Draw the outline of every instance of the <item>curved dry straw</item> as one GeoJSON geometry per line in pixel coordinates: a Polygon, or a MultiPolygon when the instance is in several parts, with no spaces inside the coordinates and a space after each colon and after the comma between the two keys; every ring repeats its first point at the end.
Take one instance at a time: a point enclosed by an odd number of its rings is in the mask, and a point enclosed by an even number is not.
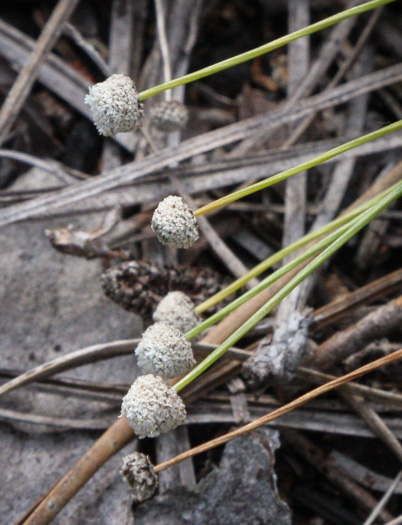
{"type": "Polygon", "coordinates": [[[254,430],[280,417],[285,414],[290,412],[303,405],[309,401],[346,383],[358,378],[383,366],[385,366],[402,358],[402,348],[367,365],[361,367],[345,375],[328,382],[299,397],[295,400],[248,424],[242,427],[210,441],[193,448],[155,467],[155,472],[159,472],[184,460],[211,449],[226,443],[231,440],[254,430]]]}

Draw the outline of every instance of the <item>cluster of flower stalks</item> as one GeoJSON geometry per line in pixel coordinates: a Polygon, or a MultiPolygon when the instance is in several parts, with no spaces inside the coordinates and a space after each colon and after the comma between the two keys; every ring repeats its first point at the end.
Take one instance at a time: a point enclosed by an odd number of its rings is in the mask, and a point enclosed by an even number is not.
{"type": "MultiPolygon", "coordinates": [[[[181,292],[170,292],[159,304],[153,315],[154,324],[145,331],[135,351],[139,366],[145,374],[136,380],[123,400],[121,413],[128,421],[139,438],[154,437],[171,430],[184,423],[186,415],[184,404],[177,392],[190,383],[210,366],[262,319],[292,290],[392,202],[402,195],[402,182],[399,182],[373,199],[287,247],[257,266],[241,279],[236,281],[204,303],[195,308],[191,300],[181,292]],[[189,340],[196,336],[303,262],[315,257],[270,300],[205,359],[196,366],[189,340]],[[291,261],[265,279],[261,283],[232,302],[204,321],[199,322],[198,314],[207,309],[232,293],[253,277],[261,273],[283,258],[307,244],[311,245],[291,261]],[[163,381],[187,374],[172,387],[163,381]]],[[[157,477],[148,458],[142,454],[136,453],[126,457],[121,472],[133,490],[134,499],[139,502],[144,495],[151,496],[157,485],[157,477]]]]}
{"type": "Polygon", "coordinates": [[[136,380],[123,400],[121,413],[128,421],[139,438],[154,437],[171,430],[184,423],[186,414],[184,405],[174,388],[167,385],[166,380],[187,374],[196,364],[193,354],[191,344],[186,338],[182,330],[192,329],[197,323],[198,318],[195,313],[192,301],[182,292],[171,292],[160,303],[154,313],[153,317],[156,322],[143,333],[142,338],[135,351],[139,367],[145,375],[141,376],[136,380]]]}
{"type": "MultiPolygon", "coordinates": [[[[135,352],[142,375],[136,380],[123,400],[121,412],[139,438],[155,437],[185,423],[186,411],[178,392],[201,374],[269,313],[291,291],[391,203],[402,195],[402,181],[350,213],[342,216],[319,230],[308,235],[272,256],[226,288],[197,307],[181,292],[170,293],[161,301],[153,315],[154,324],[145,331],[135,352]],[[205,359],[197,365],[189,341],[272,284],[278,279],[308,261],[290,281],[205,359]],[[259,284],[202,322],[198,315],[218,303],[279,261],[302,247],[306,247],[297,257],[263,280],[259,284]],[[172,388],[167,380],[183,376],[172,388]]],[[[100,134],[107,136],[139,130],[143,124],[144,113],[141,100],[175,87],[204,77],[258,56],[345,19],[394,0],[373,0],[334,16],[251,51],[178,79],[172,80],[141,93],[137,92],[133,81],[125,75],[115,74],[105,81],[91,87],[85,101],[90,105],[95,124],[100,134]]],[[[192,212],[181,196],[168,196],[158,206],[152,218],[152,228],[161,243],[184,249],[190,248],[199,238],[197,216],[228,204],[320,164],[342,153],[375,139],[402,128],[402,120],[339,146],[295,167],[226,196],[192,212]]],[[[135,501],[142,501],[152,496],[157,484],[157,478],[148,457],[135,453],[125,458],[121,472],[134,491],[135,501]]],[[[184,127],[188,119],[188,112],[184,105],[172,100],[166,100],[151,108],[148,123],[163,132],[177,131],[184,127]]]]}
{"type": "MultiPolygon", "coordinates": [[[[172,430],[185,422],[186,414],[185,406],[176,389],[169,386],[165,381],[188,373],[196,365],[191,345],[182,331],[188,331],[196,325],[199,319],[191,300],[183,292],[171,292],[160,302],[153,315],[154,323],[143,333],[142,338],[135,351],[139,367],[145,375],[139,376],[123,399],[121,413],[132,427],[138,438],[154,437],[172,430]]],[[[130,485],[135,501],[140,502],[151,497],[157,487],[157,477],[149,460],[145,455],[136,452],[124,458],[121,472],[126,482],[130,485]]]]}

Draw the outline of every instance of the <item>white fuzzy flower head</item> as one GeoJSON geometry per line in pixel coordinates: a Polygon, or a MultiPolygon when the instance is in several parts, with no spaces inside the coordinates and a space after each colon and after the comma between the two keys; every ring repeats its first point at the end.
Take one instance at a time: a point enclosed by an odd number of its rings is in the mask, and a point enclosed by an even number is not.
{"type": "Polygon", "coordinates": [[[117,133],[133,131],[139,128],[141,124],[143,111],[134,82],[128,76],[121,74],[114,74],[102,83],[98,83],[89,88],[89,93],[85,98],[85,103],[90,106],[95,125],[101,135],[108,136],[115,136],[117,133]]]}
{"type": "Polygon", "coordinates": [[[175,389],[168,386],[160,377],[153,375],[146,375],[138,377],[126,395],[123,399],[121,411],[121,416],[125,417],[139,439],[147,437],[156,437],[161,434],[169,432],[185,422],[186,416],[185,406],[175,389]]]}
{"type": "Polygon", "coordinates": [[[190,298],[184,293],[179,291],[169,293],[161,300],[153,314],[153,320],[156,322],[164,322],[169,324],[184,333],[190,330],[200,322],[200,319],[195,310],[194,304],[190,298]]]}
{"type": "Polygon", "coordinates": [[[122,466],[120,472],[124,480],[132,489],[133,500],[137,503],[141,503],[151,498],[155,492],[158,485],[158,477],[154,470],[153,466],[149,459],[149,457],[144,454],[137,452],[131,454],[124,457],[122,466]]]}
{"type": "Polygon", "coordinates": [[[144,373],[151,373],[162,377],[166,379],[183,375],[190,371],[196,365],[193,355],[191,344],[178,329],[164,322],[157,322],[149,327],[143,334],[142,338],[135,351],[138,361],[138,365],[144,373]]]}
{"type": "Polygon", "coordinates": [[[161,131],[166,132],[178,131],[186,126],[188,119],[188,110],[185,105],[177,101],[163,101],[156,104],[149,110],[149,117],[152,125],[161,131]]]}
{"type": "Polygon", "coordinates": [[[199,234],[197,220],[193,213],[181,197],[175,196],[169,196],[160,202],[153,215],[152,222],[152,228],[161,243],[170,245],[179,248],[189,248],[198,240],[199,234]]]}

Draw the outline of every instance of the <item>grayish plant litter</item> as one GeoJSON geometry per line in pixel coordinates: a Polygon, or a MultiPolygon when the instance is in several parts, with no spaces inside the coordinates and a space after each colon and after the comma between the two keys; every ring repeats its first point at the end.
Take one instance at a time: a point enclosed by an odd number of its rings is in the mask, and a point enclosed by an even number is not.
{"type": "Polygon", "coordinates": [[[158,485],[158,477],[148,456],[139,452],[135,452],[124,457],[120,473],[127,484],[131,489],[133,500],[138,503],[144,502],[152,497],[158,485]]]}

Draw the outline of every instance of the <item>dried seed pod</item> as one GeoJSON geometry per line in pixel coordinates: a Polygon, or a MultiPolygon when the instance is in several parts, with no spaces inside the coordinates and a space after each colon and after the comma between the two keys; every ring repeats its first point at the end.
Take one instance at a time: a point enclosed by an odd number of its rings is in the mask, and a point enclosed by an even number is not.
{"type": "Polygon", "coordinates": [[[163,101],[156,104],[150,109],[149,114],[151,124],[161,131],[168,132],[176,131],[184,128],[188,120],[188,110],[185,105],[177,101],[163,101]]]}
{"type": "Polygon", "coordinates": [[[174,291],[167,294],[158,305],[153,315],[153,320],[156,322],[165,322],[185,333],[190,330],[200,322],[200,319],[195,310],[194,304],[188,296],[182,292],[178,291],[174,291]]]}
{"type": "Polygon", "coordinates": [[[114,136],[118,133],[133,131],[141,127],[143,111],[134,82],[128,76],[121,74],[114,74],[105,81],[89,87],[89,93],[85,98],[85,103],[90,106],[95,125],[101,135],[108,136],[114,136]]]}
{"type": "Polygon", "coordinates": [[[159,377],[150,374],[141,376],[135,381],[126,395],[123,399],[121,411],[121,416],[125,417],[139,439],[147,437],[155,437],[174,429],[185,422],[186,416],[185,406],[175,389],[170,387],[159,377]]]}
{"type": "Polygon", "coordinates": [[[198,240],[199,234],[197,220],[193,213],[181,197],[175,196],[168,196],[160,202],[153,215],[152,222],[152,228],[161,243],[173,246],[177,248],[189,248],[198,240]]]}
{"type": "Polygon", "coordinates": [[[116,264],[104,272],[101,279],[104,292],[111,299],[125,309],[142,316],[150,316],[157,305],[168,292],[178,290],[188,295],[196,305],[218,292],[231,281],[224,279],[221,275],[206,268],[196,267],[165,265],[160,265],[143,261],[130,261],[116,264]]]}
{"type": "Polygon", "coordinates": [[[183,375],[190,371],[196,363],[194,359],[191,344],[180,330],[163,322],[157,322],[149,327],[143,334],[142,338],[135,351],[138,361],[138,365],[144,373],[151,373],[166,379],[183,375]]]}
{"type": "Polygon", "coordinates": [[[155,492],[158,485],[158,477],[148,456],[139,452],[135,452],[124,457],[122,466],[120,472],[124,480],[132,489],[133,500],[137,503],[141,503],[151,498],[155,492]]]}

